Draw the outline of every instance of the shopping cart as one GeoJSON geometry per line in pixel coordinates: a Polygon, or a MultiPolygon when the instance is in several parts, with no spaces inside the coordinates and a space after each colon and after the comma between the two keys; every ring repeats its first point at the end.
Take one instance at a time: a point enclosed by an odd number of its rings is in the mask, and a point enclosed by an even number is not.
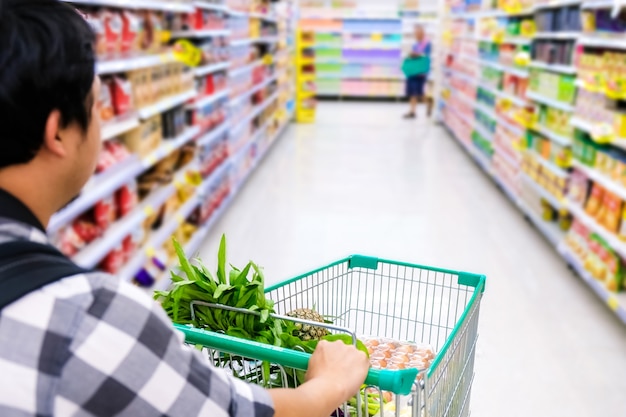
{"type": "MultiPolygon", "coordinates": [[[[379,370],[371,369],[361,394],[356,396],[356,407],[344,406],[343,415],[367,416],[369,408],[363,405],[374,395],[380,402],[378,416],[447,417],[468,416],[472,382],[480,303],[485,287],[485,276],[362,256],[352,256],[266,289],[266,296],[275,301],[276,317],[314,326],[324,326],[333,333],[345,333],[351,335],[355,345],[358,336],[378,336],[395,340],[431,344],[437,354],[427,369],[379,370]],[[322,315],[333,318],[333,324],[323,324],[286,317],[285,314],[298,308],[313,308],[322,315]],[[391,408],[383,400],[383,391],[396,394],[391,408]]],[[[202,347],[205,355],[217,366],[227,369],[235,376],[267,387],[292,385],[302,381],[297,374],[308,367],[309,354],[262,344],[185,326],[176,326],[185,333],[187,343],[202,347]]],[[[215,305],[213,307],[239,311],[235,308],[215,305]]],[[[242,314],[255,314],[243,309],[242,314]]]]}

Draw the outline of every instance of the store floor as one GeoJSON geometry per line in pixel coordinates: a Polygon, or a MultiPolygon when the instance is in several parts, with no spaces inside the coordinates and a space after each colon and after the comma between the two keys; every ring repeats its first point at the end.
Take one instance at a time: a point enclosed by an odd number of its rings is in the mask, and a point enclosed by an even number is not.
{"type": "Polygon", "coordinates": [[[405,106],[389,104],[321,103],[315,125],[293,125],[279,141],[215,229],[200,254],[209,264],[214,265],[219,234],[226,232],[229,242],[229,261],[239,265],[251,259],[264,265],[268,282],[275,282],[352,253],[358,253],[487,274],[488,282],[480,318],[480,335],[471,408],[473,416],[490,417],[579,417],[623,417],[626,413],[626,330],[579,279],[568,271],[563,261],[441,128],[424,120],[406,121],[401,119],[405,106]]]}

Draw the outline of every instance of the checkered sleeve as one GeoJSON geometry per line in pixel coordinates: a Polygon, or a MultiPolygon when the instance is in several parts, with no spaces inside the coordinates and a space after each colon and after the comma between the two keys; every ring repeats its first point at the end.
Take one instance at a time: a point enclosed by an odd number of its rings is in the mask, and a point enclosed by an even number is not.
{"type": "Polygon", "coordinates": [[[144,417],[179,417],[197,416],[270,417],[274,415],[273,405],[269,394],[259,387],[246,384],[209,365],[198,352],[183,345],[183,336],[174,330],[162,309],[142,291],[129,284],[107,277],[94,292],[94,298],[86,314],[79,324],[69,352],[54,402],[54,415],[144,417]]]}

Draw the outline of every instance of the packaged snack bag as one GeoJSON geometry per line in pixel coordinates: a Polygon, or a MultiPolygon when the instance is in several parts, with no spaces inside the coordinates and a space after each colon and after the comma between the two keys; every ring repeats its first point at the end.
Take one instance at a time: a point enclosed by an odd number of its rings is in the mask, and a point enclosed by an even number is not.
{"type": "Polygon", "coordinates": [[[603,226],[613,233],[617,233],[620,222],[622,211],[623,202],[622,202],[621,198],[614,194],[609,192],[605,192],[603,202],[603,206],[606,208],[603,212],[603,218],[599,220],[603,226]]]}
{"type": "Polygon", "coordinates": [[[141,18],[133,12],[128,10],[124,10],[121,15],[122,21],[121,44],[121,54],[124,56],[128,56],[137,53],[141,50],[141,45],[143,26],[142,27],[143,22],[141,18]]]}
{"type": "Polygon", "coordinates": [[[121,48],[122,26],[123,28],[122,18],[119,12],[112,10],[106,10],[102,12],[102,21],[104,26],[105,44],[107,58],[116,58],[120,52],[121,48]]]}
{"type": "Polygon", "coordinates": [[[601,208],[604,194],[604,190],[599,184],[594,184],[592,188],[591,192],[586,204],[585,209],[586,213],[594,217],[597,215],[601,208]]]}
{"type": "Polygon", "coordinates": [[[115,221],[117,218],[117,210],[114,196],[112,195],[97,202],[94,206],[94,216],[95,224],[103,231],[107,230],[115,221]]]}
{"type": "Polygon", "coordinates": [[[137,183],[134,181],[121,187],[116,193],[116,202],[118,213],[118,217],[121,218],[129,213],[137,206],[138,202],[138,198],[137,183]]]}
{"type": "Polygon", "coordinates": [[[117,76],[108,84],[111,90],[113,105],[116,115],[123,115],[131,111],[133,107],[132,94],[132,86],[129,80],[117,76]]]}
{"type": "Polygon", "coordinates": [[[111,92],[109,86],[109,79],[102,79],[102,87],[100,90],[100,94],[98,98],[100,110],[100,116],[102,123],[112,119],[115,114],[111,92]]]}

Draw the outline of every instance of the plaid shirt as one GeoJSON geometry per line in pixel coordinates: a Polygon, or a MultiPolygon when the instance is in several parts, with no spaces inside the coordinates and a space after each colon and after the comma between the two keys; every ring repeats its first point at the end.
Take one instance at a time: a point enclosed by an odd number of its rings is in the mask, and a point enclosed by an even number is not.
{"type": "MultiPolygon", "coordinates": [[[[35,291],[4,308],[0,313],[0,417],[48,416],[79,416],[174,417],[211,416],[263,417],[275,414],[267,391],[232,378],[219,369],[213,368],[194,350],[183,346],[182,335],[174,331],[164,311],[143,292],[134,286],[102,273],[93,273],[69,277],[35,291]]],[[[18,222],[0,218],[0,243],[20,239],[47,242],[47,237],[41,230],[18,222]]]]}

